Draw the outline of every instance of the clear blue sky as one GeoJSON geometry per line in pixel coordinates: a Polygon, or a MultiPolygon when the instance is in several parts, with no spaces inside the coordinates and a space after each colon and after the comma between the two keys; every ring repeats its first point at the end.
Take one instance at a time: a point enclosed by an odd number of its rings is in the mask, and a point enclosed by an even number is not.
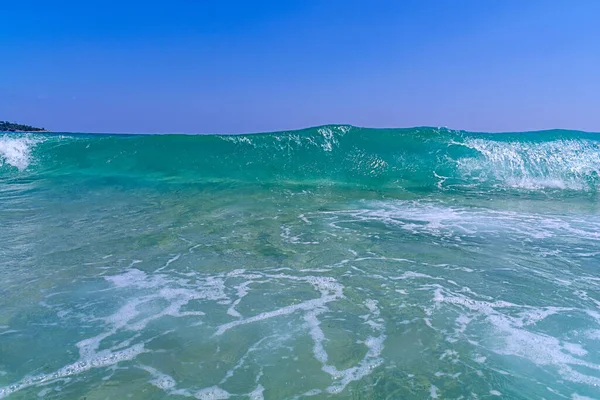
{"type": "Polygon", "coordinates": [[[0,5],[0,118],[58,130],[96,132],[248,132],[289,129],[331,123],[343,123],[374,127],[442,126],[479,131],[512,131],[560,128],[600,131],[600,0],[362,0],[197,1],[187,0],[135,1],[91,0],[1,0],[0,5]]]}

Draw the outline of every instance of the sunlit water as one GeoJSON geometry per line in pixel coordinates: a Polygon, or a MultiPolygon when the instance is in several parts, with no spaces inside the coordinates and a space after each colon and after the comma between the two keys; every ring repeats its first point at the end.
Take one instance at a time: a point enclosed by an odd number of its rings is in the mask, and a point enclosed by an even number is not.
{"type": "MultiPolygon", "coordinates": [[[[600,398],[600,214],[594,177],[583,169],[598,168],[596,147],[587,147],[587,158],[563,174],[556,163],[515,173],[500,170],[503,165],[518,166],[509,157],[494,159],[494,148],[485,165],[463,157],[455,164],[463,180],[431,170],[432,188],[405,190],[400,182],[384,190],[373,184],[340,184],[337,175],[320,181],[248,178],[234,181],[207,179],[190,166],[196,179],[181,178],[191,171],[149,170],[146,175],[133,167],[121,174],[101,169],[120,154],[118,148],[93,153],[94,138],[3,138],[1,143],[0,212],[0,398],[21,399],[237,399],[351,398],[356,399],[575,399],[600,398]],[[78,168],[56,161],[45,165],[73,140],[89,141],[90,153],[77,153],[78,168]],[[486,166],[497,175],[489,188],[476,187],[486,166]]],[[[242,170],[236,157],[229,157],[233,172],[242,170]]],[[[480,153],[504,143],[483,143],[480,153]]],[[[370,162],[366,168],[374,172],[382,164],[370,162]]],[[[161,155],[175,163],[178,155],[161,155]]],[[[156,160],[164,150],[156,145],[156,160]]]]}

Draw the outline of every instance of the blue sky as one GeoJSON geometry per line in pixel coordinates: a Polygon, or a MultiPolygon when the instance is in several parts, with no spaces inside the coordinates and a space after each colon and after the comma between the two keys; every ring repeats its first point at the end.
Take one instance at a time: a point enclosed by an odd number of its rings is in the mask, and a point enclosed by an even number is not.
{"type": "Polygon", "coordinates": [[[3,0],[0,4],[0,118],[44,127],[54,130],[96,132],[182,132],[225,133],[282,130],[332,123],[377,127],[441,126],[478,131],[514,131],[563,128],[600,132],[600,0],[372,0],[191,1],[125,1],[3,0]]]}

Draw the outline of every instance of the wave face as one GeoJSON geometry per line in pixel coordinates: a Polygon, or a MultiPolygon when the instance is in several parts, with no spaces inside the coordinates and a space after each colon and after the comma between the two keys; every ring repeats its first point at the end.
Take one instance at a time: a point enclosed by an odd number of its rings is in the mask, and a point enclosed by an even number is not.
{"type": "Polygon", "coordinates": [[[29,174],[56,175],[77,174],[102,177],[131,177],[187,183],[216,181],[261,184],[349,185],[361,188],[429,191],[448,190],[478,192],[521,190],[526,191],[597,193],[600,188],[600,137],[595,134],[571,131],[554,131],[501,134],[482,134],[430,128],[394,129],[370,129],[347,126],[325,126],[298,131],[244,135],[80,135],[76,134],[4,136],[0,138],[0,174],[5,175],[21,171],[29,174]]]}

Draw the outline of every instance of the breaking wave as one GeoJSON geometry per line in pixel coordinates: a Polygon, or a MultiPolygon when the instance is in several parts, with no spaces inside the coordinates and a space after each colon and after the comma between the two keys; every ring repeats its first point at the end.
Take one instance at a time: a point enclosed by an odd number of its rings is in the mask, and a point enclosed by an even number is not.
{"type": "Polygon", "coordinates": [[[4,136],[0,138],[0,176],[26,170],[31,173],[63,175],[74,173],[102,177],[132,177],[181,183],[218,181],[231,183],[327,185],[347,185],[372,189],[475,191],[562,191],[596,193],[600,188],[600,140],[596,134],[571,131],[554,131],[501,134],[474,133],[431,128],[389,129],[373,129],[334,125],[287,132],[240,135],[87,135],[81,134],[4,136]]]}

